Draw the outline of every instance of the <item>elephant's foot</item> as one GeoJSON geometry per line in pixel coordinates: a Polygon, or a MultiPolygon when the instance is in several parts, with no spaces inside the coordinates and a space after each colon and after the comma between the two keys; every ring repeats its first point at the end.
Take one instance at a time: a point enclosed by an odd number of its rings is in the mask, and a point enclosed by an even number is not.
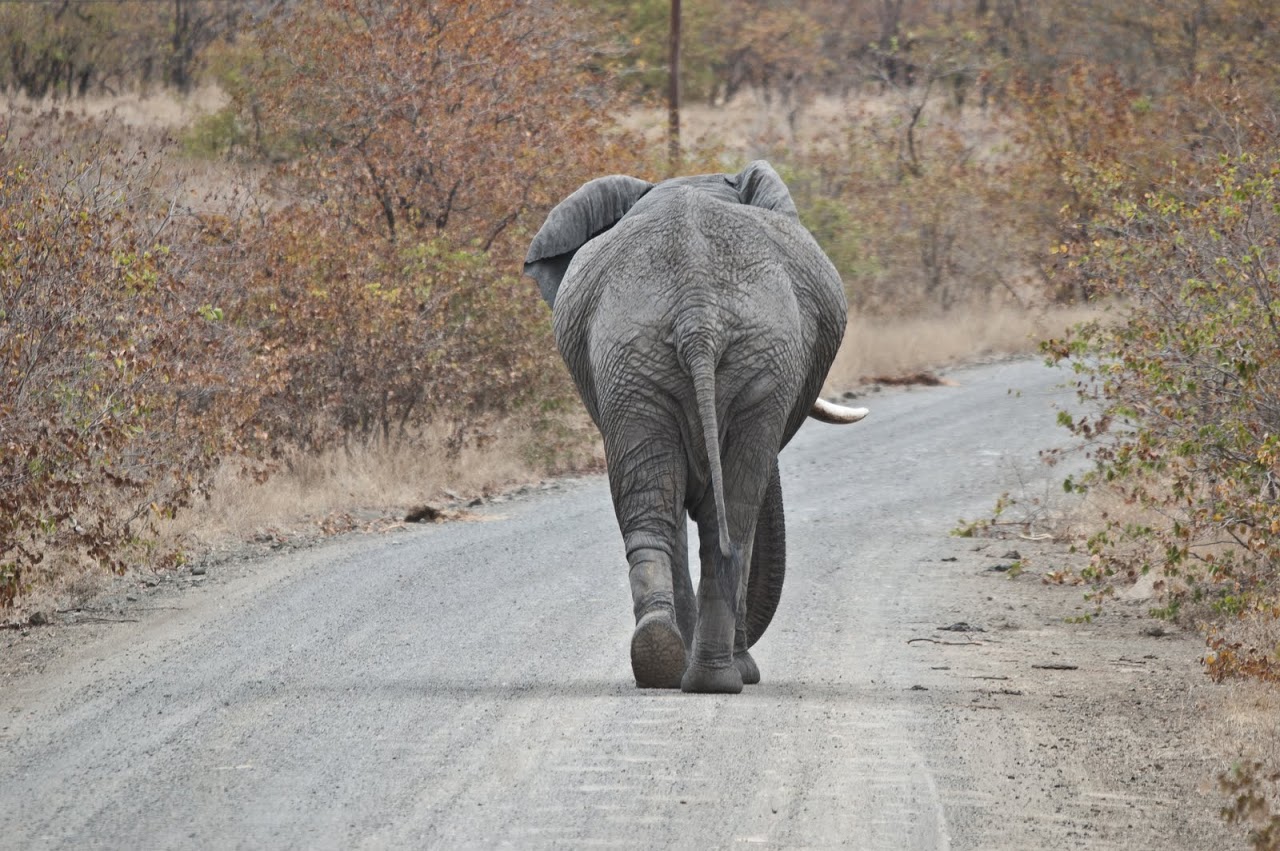
{"type": "Polygon", "coordinates": [[[754,659],[748,651],[743,650],[734,653],[734,664],[739,672],[743,683],[747,685],[754,685],[760,683],[760,670],[754,659]]]}
{"type": "Polygon", "coordinates": [[[671,611],[664,609],[647,612],[638,622],[631,641],[631,658],[634,677],[638,688],[680,688],[686,664],[685,645],[671,611]]]}
{"type": "Polygon", "coordinates": [[[737,694],[741,692],[743,687],[743,678],[737,666],[733,664],[723,667],[706,667],[695,662],[689,665],[679,685],[684,692],[737,694]]]}

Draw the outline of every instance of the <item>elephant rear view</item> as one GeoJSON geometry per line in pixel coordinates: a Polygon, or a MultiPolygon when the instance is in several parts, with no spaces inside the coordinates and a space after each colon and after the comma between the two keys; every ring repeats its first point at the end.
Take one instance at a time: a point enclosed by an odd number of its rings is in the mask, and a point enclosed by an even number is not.
{"type": "Polygon", "coordinates": [[[554,336],[588,411],[603,437],[613,502],[626,550],[636,622],[630,648],[636,685],[704,692],[737,692],[761,676],[748,648],[761,636],[776,609],[785,571],[785,532],[777,456],[808,415],[829,422],[855,422],[867,412],[824,403],[817,396],[843,336],[847,310],[841,278],[800,221],[786,186],[768,163],[758,160],[736,175],[701,175],[652,183],[622,175],[591,180],[554,208],[531,244],[525,267],[553,311],[554,336]],[[686,514],[698,528],[701,574],[696,600],[687,561],[686,514]]]}

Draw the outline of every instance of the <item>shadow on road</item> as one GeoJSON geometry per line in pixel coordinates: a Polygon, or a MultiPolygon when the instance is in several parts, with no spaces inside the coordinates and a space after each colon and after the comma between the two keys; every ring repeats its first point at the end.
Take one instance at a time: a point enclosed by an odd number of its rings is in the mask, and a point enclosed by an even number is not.
{"type": "MultiPolygon", "coordinates": [[[[649,698],[704,699],[708,696],[684,694],[678,690],[654,689],[638,689],[628,680],[596,680],[490,681],[443,677],[431,677],[420,679],[379,680],[367,678],[359,680],[337,680],[325,683],[281,684],[284,689],[321,697],[358,694],[365,698],[389,700],[452,697],[459,699],[486,698],[502,700],[573,698],[649,698]]],[[[739,695],[721,697],[746,702],[755,699],[820,700],[832,702],[848,701],[862,703],[876,699],[877,688],[848,683],[815,683],[799,681],[777,681],[749,687],[739,695]]]]}

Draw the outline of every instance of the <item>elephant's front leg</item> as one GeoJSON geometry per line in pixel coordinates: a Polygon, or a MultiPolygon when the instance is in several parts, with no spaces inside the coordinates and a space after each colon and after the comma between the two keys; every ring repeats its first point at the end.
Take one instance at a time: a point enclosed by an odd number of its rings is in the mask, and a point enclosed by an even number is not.
{"type": "Polygon", "coordinates": [[[677,523],[677,535],[672,554],[672,585],[677,623],[685,643],[686,655],[691,651],[695,633],[697,618],[697,602],[689,568],[687,523],[677,523]]]}
{"type": "Polygon", "coordinates": [[[760,682],[760,670],[748,650],[762,634],[771,621],[779,600],[785,573],[785,526],[779,473],[775,459],[757,521],[749,571],[743,576],[734,643],[734,659],[746,685],[760,682]]]}
{"type": "Polygon", "coordinates": [[[734,652],[734,662],[745,685],[754,685],[759,683],[761,678],[759,667],[748,650],[747,633],[745,626],[745,598],[739,606],[737,623],[735,629],[734,652]]]}

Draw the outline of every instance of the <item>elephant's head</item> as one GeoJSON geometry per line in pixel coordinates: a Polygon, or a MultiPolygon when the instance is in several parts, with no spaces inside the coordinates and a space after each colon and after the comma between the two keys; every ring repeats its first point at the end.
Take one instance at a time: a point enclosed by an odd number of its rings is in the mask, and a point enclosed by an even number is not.
{"type": "Polygon", "coordinates": [[[562,280],[575,253],[589,241],[612,228],[648,195],[683,187],[696,188],[729,203],[738,203],[767,209],[798,220],[798,213],[786,186],[768,162],[756,160],[736,175],[718,174],[676,178],[656,184],[625,175],[616,175],[590,180],[554,208],[532,242],[524,266],[524,272],[537,281],[543,298],[552,307],[562,280]]]}

